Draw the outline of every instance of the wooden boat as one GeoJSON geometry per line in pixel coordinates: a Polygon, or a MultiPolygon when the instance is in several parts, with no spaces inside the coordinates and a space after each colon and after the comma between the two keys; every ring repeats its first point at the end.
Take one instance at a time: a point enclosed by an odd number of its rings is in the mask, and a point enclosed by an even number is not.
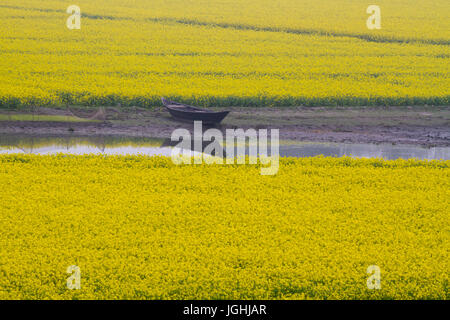
{"type": "Polygon", "coordinates": [[[205,124],[212,124],[219,123],[227,116],[230,111],[225,111],[217,112],[206,109],[191,106],[172,101],[166,100],[165,98],[161,98],[163,104],[174,118],[183,121],[201,121],[205,124]]]}

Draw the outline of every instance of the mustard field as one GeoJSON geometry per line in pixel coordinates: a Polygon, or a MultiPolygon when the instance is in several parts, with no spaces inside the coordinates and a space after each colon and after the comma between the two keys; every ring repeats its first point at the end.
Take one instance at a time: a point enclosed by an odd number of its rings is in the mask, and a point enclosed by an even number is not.
{"type": "Polygon", "coordinates": [[[71,104],[92,105],[153,106],[159,104],[161,96],[205,106],[380,105],[449,105],[450,39],[449,5],[447,0],[377,0],[381,13],[381,29],[369,30],[366,25],[368,1],[358,0],[347,1],[317,0],[194,0],[187,2],[183,0],[80,0],[75,3],[81,8],[81,30],[69,30],[65,24],[70,15],[65,10],[74,2],[57,0],[2,0],[0,10],[0,108],[28,105],[56,105],[71,104]]]}
{"type": "Polygon", "coordinates": [[[278,175],[262,176],[257,165],[193,165],[175,166],[170,158],[137,156],[71,156],[1,155],[0,160],[0,299],[161,299],[449,299],[449,235],[450,161],[385,160],[338,158],[282,158],[278,175]],[[379,266],[381,273],[381,289],[367,289],[367,268],[371,265],[379,266]],[[80,268],[81,290],[67,289],[67,267],[74,265],[80,268]]]}

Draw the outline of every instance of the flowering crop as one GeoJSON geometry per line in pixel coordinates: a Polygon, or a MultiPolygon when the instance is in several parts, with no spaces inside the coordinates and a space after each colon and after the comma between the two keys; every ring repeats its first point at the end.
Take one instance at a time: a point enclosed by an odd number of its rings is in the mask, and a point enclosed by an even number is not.
{"type": "Polygon", "coordinates": [[[35,299],[110,299],[121,298],[144,299],[238,299],[343,299],[448,299],[449,237],[450,161],[434,161],[333,158],[281,158],[278,175],[262,177],[256,165],[174,165],[169,158],[137,156],[73,156],[1,155],[0,160],[0,299],[30,298],[35,299]],[[369,290],[366,285],[368,265],[378,265],[381,270],[381,290],[369,290]],[[66,286],[67,268],[74,265],[81,269],[81,290],[69,290],[66,286]]]}
{"type": "Polygon", "coordinates": [[[368,1],[296,0],[209,0],[191,0],[188,5],[184,0],[116,0],[76,1],[81,9],[81,30],[68,30],[65,23],[68,16],[64,2],[52,0],[3,0],[0,9],[0,106],[80,104],[87,105],[135,105],[146,106],[159,104],[162,96],[206,106],[253,105],[376,105],[449,104],[449,38],[448,0],[377,0],[382,10],[382,30],[368,30],[366,26],[368,1]]]}

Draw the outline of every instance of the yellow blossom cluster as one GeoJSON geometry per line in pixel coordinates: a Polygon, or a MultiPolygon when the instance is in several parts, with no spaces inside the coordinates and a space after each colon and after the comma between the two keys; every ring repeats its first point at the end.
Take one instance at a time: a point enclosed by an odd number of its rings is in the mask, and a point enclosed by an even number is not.
{"type": "Polygon", "coordinates": [[[277,176],[262,176],[257,165],[173,165],[171,158],[138,156],[72,156],[59,154],[54,156],[22,155],[1,155],[0,161],[0,299],[233,299],[448,299],[449,237],[450,161],[435,161],[332,158],[282,158],[277,176]],[[381,269],[381,289],[368,290],[366,270],[373,264],[381,269]],[[66,268],[74,265],[80,268],[81,289],[68,290],[66,268]]]}
{"type": "Polygon", "coordinates": [[[68,30],[66,8],[73,3],[59,0],[2,0],[0,7],[0,106],[81,104],[86,105],[130,105],[151,106],[160,103],[161,96],[206,106],[319,105],[378,105],[449,104],[450,66],[448,0],[379,0],[382,22],[380,30],[369,30],[366,25],[368,1],[302,0],[191,0],[188,4],[183,0],[78,0],[77,4],[81,10],[81,30],[68,30]]]}

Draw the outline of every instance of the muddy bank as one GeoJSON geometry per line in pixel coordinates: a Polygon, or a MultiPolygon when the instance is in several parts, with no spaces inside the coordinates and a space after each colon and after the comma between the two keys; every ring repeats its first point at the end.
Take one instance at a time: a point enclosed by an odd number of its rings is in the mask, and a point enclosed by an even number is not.
{"type": "MultiPolygon", "coordinates": [[[[365,143],[381,143],[410,144],[426,146],[450,146],[450,107],[446,106],[434,107],[352,107],[339,108],[309,107],[285,108],[227,108],[232,111],[218,128],[223,129],[232,128],[279,129],[281,139],[288,139],[302,141],[365,143]]],[[[90,136],[103,135],[168,138],[174,129],[179,128],[193,129],[192,124],[174,121],[167,112],[161,109],[151,110],[140,108],[105,108],[105,117],[97,122],[39,121],[39,116],[51,115],[68,116],[73,114],[64,109],[38,108],[19,112],[34,112],[36,121],[0,121],[0,134],[56,135],[60,136],[73,134],[90,136]]],[[[89,110],[79,109],[78,115],[88,115],[96,110],[89,110]]]]}

